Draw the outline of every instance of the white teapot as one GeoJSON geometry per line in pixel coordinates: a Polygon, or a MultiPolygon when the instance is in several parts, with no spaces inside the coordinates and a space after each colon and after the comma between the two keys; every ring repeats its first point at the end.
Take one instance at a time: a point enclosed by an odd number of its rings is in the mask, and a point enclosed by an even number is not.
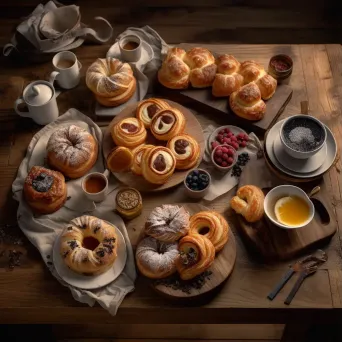
{"type": "Polygon", "coordinates": [[[14,108],[17,114],[24,117],[28,117],[34,120],[37,124],[41,125],[45,125],[50,123],[58,118],[59,114],[56,98],[56,94],[55,90],[53,86],[50,82],[39,80],[31,83],[24,89],[22,97],[16,100],[14,108]],[[19,111],[18,106],[24,102],[27,106],[29,111],[27,112],[19,111]]]}

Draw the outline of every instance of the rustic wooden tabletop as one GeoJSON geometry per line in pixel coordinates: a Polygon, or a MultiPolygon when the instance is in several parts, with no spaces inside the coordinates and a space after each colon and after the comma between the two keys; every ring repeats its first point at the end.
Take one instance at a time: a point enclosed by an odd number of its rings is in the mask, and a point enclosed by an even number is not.
{"type": "MultiPolygon", "coordinates": [[[[116,317],[112,317],[99,306],[91,308],[74,300],[69,290],[61,285],[51,274],[32,245],[27,241],[23,246],[13,245],[13,241],[4,242],[0,233],[0,251],[8,249],[22,251],[21,265],[9,271],[7,254],[0,256],[0,319],[2,323],[18,322],[27,323],[74,323],[88,319],[93,323],[156,323],[217,323],[240,322],[288,322],[300,319],[333,319],[342,307],[341,237],[342,231],[342,181],[339,162],[324,176],[331,193],[331,200],[336,212],[338,231],[325,248],[330,260],[309,280],[305,282],[289,307],[283,304],[287,292],[281,293],[272,303],[265,297],[280,278],[289,263],[282,262],[264,263],[259,257],[248,250],[237,232],[235,218],[229,207],[229,200],[234,193],[235,189],[206,205],[225,215],[237,240],[237,259],[234,271],[222,289],[208,300],[187,305],[172,302],[156,294],[148,285],[147,281],[139,277],[136,283],[136,290],[125,298],[116,317]]],[[[293,96],[280,118],[300,113],[300,101],[309,101],[310,112],[331,128],[341,149],[342,143],[342,49],[340,45],[202,45],[218,53],[231,53],[240,60],[253,59],[267,66],[270,57],[279,53],[285,53],[293,57],[294,67],[290,83],[293,89],[293,96]]],[[[5,62],[0,70],[0,223],[13,224],[12,233],[20,230],[15,226],[17,204],[11,197],[11,185],[31,138],[41,128],[29,120],[19,117],[13,112],[13,102],[20,94],[24,86],[33,80],[47,78],[52,69],[51,62],[37,65],[21,66],[5,62]]],[[[93,96],[85,86],[84,77],[87,67],[98,57],[104,57],[109,46],[97,46],[85,45],[74,51],[83,65],[81,84],[75,89],[63,92],[57,100],[61,115],[70,107],[76,108],[102,125],[107,124],[93,115],[93,96]]],[[[181,203],[187,201],[181,186],[163,192],[143,195],[144,210],[141,216],[128,223],[127,227],[131,242],[135,246],[147,214],[159,203],[181,203]]],[[[228,124],[226,118],[206,113],[198,113],[197,117],[203,127],[211,123],[228,124]]]]}

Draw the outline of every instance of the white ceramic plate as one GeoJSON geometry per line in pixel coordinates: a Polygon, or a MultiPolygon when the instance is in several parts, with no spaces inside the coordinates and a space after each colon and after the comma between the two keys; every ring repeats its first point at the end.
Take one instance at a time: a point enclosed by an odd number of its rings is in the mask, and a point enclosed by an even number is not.
{"type": "Polygon", "coordinates": [[[285,167],[290,170],[300,173],[305,173],[312,172],[316,170],[321,167],[325,160],[327,155],[327,146],[325,143],[320,151],[313,156],[307,159],[297,159],[290,156],[284,149],[280,138],[280,134],[274,139],[273,147],[273,151],[277,160],[285,167]]]}
{"type": "MultiPolygon", "coordinates": [[[[235,135],[236,135],[240,133],[247,134],[248,136],[247,132],[240,128],[236,126],[230,125],[226,125],[218,128],[208,137],[207,142],[207,146],[210,152],[211,150],[211,143],[216,140],[215,139],[221,129],[229,128],[231,132],[235,135]]],[[[238,151],[239,154],[245,150],[245,148],[239,148],[238,151]]]]}
{"type": "Polygon", "coordinates": [[[60,254],[60,234],[56,239],[53,249],[53,261],[57,272],[62,279],[69,284],[78,288],[83,289],[96,289],[104,286],[110,283],[116,279],[122,272],[126,264],[127,256],[126,244],[123,236],[119,229],[116,230],[118,241],[117,257],[113,265],[110,269],[103,273],[98,275],[92,276],[86,276],[75,272],[68,268],[65,264],[60,254]]]}
{"type": "Polygon", "coordinates": [[[266,146],[266,151],[268,156],[275,167],[286,174],[296,178],[308,178],[317,177],[322,175],[330,168],[336,157],[337,151],[337,145],[334,137],[332,133],[329,128],[325,126],[327,134],[327,138],[326,142],[327,152],[325,160],[321,166],[316,170],[311,172],[305,173],[296,172],[288,169],[283,166],[277,159],[274,153],[273,148],[274,140],[279,136],[279,132],[284,120],[281,120],[272,127],[267,135],[267,138],[265,142],[266,146]]]}

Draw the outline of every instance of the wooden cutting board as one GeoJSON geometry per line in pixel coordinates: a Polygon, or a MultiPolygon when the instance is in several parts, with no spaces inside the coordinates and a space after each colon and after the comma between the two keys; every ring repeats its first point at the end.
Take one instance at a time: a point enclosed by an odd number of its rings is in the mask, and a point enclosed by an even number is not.
{"type": "MultiPolygon", "coordinates": [[[[296,229],[282,229],[275,225],[265,218],[255,223],[249,223],[240,215],[238,215],[239,229],[246,243],[267,259],[271,261],[277,259],[286,260],[311,248],[320,246],[330,240],[337,230],[336,218],[331,203],[331,198],[323,178],[318,181],[304,184],[295,184],[308,193],[314,186],[319,185],[321,189],[319,193],[313,196],[312,200],[315,207],[315,214],[314,218],[310,224],[302,228],[296,229]]],[[[283,184],[292,184],[278,178],[272,174],[266,165],[264,160],[260,159],[247,165],[244,170],[240,178],[239,187],[249,184],[256,185],[263,189],[265,194],[273,187],[283,184]]]]}
{"type": "MultiPolygon", "coordinates": [[[[194,289],[192,288],[190,293],[183,292],[182,290],[177,290],[171,287],[159,284],[157,285],[155,281],[151,280],[151,286],[158,292],[168,297],[171,297],[175,299],[188,299],[202,295],[214,290],[226,280],[233,270],[236,258],[236,244],[234,236],[231,230],[229,232],[229,237],[228,241],[222,250],[216,255],[213,265],[207,270],[213,273],[206,280],[203,286],[199,289],[194,289]]],[[[209,209],[202,205],[194,203],[190,204],[185,204],[184,206],[192,216],[193,215],[198,212],[209,209]]]]}

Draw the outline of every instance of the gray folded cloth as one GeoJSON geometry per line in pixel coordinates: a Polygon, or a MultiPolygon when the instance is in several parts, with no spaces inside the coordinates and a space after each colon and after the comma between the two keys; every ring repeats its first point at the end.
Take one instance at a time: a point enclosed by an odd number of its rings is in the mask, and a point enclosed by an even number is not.
{"type": "MultiPolygon", "coordinates": [[[[44,166],[44,155],[46,151],[46,143],[49,137],[56,128],[67,125],[74,124],[86,129],[91,132],[98,142],[101,150],[103,137],[101,130],[92,120],[75,109],[70,109],[51,124],[46,126],[34,136],[28,147],[26,155],[19,168],[17,176],[12,186],[13,196],[19,203],[17,215],[18,225],[31,242],[40,252],[44,261],[51,272],[63,286],[67,286],[76,300],[92,306],[97,302],[111,314],[115,315],[126,294],[134,290],[134,285],[136,274],[133,251],[124,222],[113,210],[113,203],[115,203],[115,190],[119,184],[112,175],[109,180],[109,194],[103,202],[95,204],[83,196],[80,184],[80,179],[72,180],[67,182],[68,196],[71,197],[61,209],[51,215],[34,215],[23,197],[23,186],[27,175],[31,166],[36,165],[44,166]],[[112,223],[120,230],[124,237],[127,248],[127,260],[124,270],[116,280],[104,287],[94,290],[82,290],[67,284],[58,274],[53,264],[52,252],[55,239],[72,219],[85,214],[92,215],[112,223]]],[[[104,172],[104,163],[101,151],[96,163],[91,171],[104,172]]]]}

